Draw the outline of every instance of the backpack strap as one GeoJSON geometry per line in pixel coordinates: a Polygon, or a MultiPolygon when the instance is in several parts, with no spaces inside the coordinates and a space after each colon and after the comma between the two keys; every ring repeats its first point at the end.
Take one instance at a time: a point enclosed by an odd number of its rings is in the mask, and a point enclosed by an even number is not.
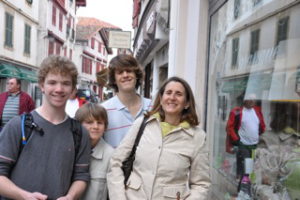
{"type": "Polygon", "coordinates": [[[22,139],[19,151],[19,156],[22,151],[25,145],[26,145],[30,138],[34,129],[36,129],[43,137],[44,133],[43,129],[38,126],[34,121],[33,117],[31,113],[25,113],[20,116],[21,118],[21,123],[22,135],[22,139]]]}
{"type": "Polygon", "coordinates": [[[74,141],[75,153],[75,160],[77,156],[78,155],[81,144],[82,136],[82,126],[80,122],[72,118],[70,118],[71,124],[71,129],[74,141]]]}

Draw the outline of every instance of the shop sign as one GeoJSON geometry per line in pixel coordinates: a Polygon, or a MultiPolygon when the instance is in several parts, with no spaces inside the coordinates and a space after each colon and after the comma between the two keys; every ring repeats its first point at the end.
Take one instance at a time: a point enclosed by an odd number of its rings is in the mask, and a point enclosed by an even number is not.
{"type": "Polygon", "coordinates": [[[131,32],[129,31],[111,31],[113,30],[109,31],[109,41],[108,47],[111,48],[129,49],[130,49],[131,45],[131,32]]]}

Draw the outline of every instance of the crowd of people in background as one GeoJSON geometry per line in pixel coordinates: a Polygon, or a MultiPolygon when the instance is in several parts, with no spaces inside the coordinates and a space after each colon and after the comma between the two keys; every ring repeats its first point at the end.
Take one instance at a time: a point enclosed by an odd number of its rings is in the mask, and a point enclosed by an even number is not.
{"type": "Polygon", "coordinates": [[[211,183],[209,173],[209,155],[206,143],[206,135],[199,125],[200,121],[197,116],[194,96],[190,87],[186,81],[178,77],[171,77],[160,87],[152,107],[151,100],[141,97],[136,90],[142,85],[144,72],[133,56],[120,54],[110,61],[108,73],[108,85],[115,90],[116,95],[102,104],[94,103],[80,100],[76,95],[76,88],[78,72],[73,62],[66,58],[58,56],[50,56],[43,61],[38,72],[38,83],[43,95],[43,101],[41,106],[35,109],[32,99],[26,94],[20,91],[20,83],[14,78],[9,81],[8,91],[0,96],[8,101],[1,100],[0,104],[3,129],[0,134],[0,199],[48,199],[67,200],[78,199],[87,200],[96,199],[103,200],[108,198],[112,200],[131,199],[207,199],[211,183]],[[132,151],[135,140],[142,121],[146,122],[136,151],[131,173],[127,182],[121,168],[123,163],[128,157],[132,151]],[[8,114],[10,109],[14,115],[8,114]]]}

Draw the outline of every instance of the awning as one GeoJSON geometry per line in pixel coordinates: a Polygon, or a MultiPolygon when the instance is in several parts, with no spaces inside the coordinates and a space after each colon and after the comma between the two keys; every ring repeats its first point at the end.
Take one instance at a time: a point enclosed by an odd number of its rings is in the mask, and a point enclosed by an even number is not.
{"type": "Polygon", "coordinates": [[[1,64],[0,67],[0,77],[12,77],[21,78],[19,71],[17,68],[12,66],[1,64]]]}
{"type": "Polygon", "coordinates": [[[32,71],[22,69],[18,68],[18,69],[20,72],[21,80],[29,81],[30,82],[37,82],[37,73],[36,73],[32,71]]]}
{"type": "Polygon", "coordinates": [[[260,92],[264,90],[269,90],[272,78],[272,76],[268,74],[262,74],[258,75],[251,75],[245,78],[237,78],[229,81],[225,81],[222,88],[222,92],[224,93],[237,92],[235,91],[242,92],[250,91],[255,92],[260,92]]]}
{"type": "Polygon", "coordinates": [[[101,86],[105,86],[105,85],[107,81],[107,76],[108,68],[104,68],[104,69],[98,72],[97,73],[96,75],[98,84],[101,86]]]}

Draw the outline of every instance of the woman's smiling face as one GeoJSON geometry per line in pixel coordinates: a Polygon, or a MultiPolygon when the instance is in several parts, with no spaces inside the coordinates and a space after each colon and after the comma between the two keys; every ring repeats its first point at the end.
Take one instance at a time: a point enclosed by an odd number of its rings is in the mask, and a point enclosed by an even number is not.
{"type": "Polygon", "coordinates": [[[166,85],[166,87],[161,99],[161,105],[166,117],[166,118],[170,116],[180,118],[182,113],[184,109],[188,107],[189,105],[187,101],[185,88],[184,87],[180,82],[176,82],[172,81],[166,85]]]}

